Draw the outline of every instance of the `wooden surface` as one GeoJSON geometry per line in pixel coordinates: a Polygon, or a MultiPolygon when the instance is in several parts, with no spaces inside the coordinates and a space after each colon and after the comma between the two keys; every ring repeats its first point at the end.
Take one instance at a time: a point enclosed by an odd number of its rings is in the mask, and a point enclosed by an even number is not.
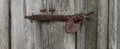
{"type": "MultiPolygon", "coordinates": [[[[90,16],[90,20],[85,22],[83,22],[83,23],[80,30],[77,34],[77,49],[96,49],[97,45],[97,40],[96,42],[97,38],[97,35],[96,37],[97,33],[97,1],[95,0],[83,0],[82,3],[82,12],[87,13],[88,13],[92,11],[94,11],[94,13],[90,15],[88,16],[90,16]]],[[[81,4],[80,3],[80,5],[81,5],[81,4]]]]}
{"type": "Polygon", "coordinates": [[[25,15],[40,14],[74,14],[74,7],[73,7],[74,5],[73,0],[24,0],[26,1],[22,0],[11,0],[11,4],[12,20],[11,32],[12,40],[12,49],[75,49],[75,43],[74,34],[70,34],[66,33],[66,30],[65,32],[64,27],[65,23],[63,22],[44,22],[32,21],[32,22],[29,20],[24,18],[25,15]],[[54,13],[48,12],[50,8],[57,10],[54,13]],[[39,11],[43,9],[47,9],[47,12],[42,13],[39,11]]]}
{"type": "MultiPolygon", "coordinates": [[[[81,0],[11,0],[11,7],[10,5],[11,11],[11,47],[12,45],[11,49],[120,49],[120,35],[119,30],[120,26],[119,25],[120,21],[119,14],[120,8],[119,3],[120,5],[119,0],[81,0]],[[84,22],[79,30],[76,34],[72,34],[66,33],[65,28],[64,30],[65,22],[44,22],[32,21],[28,19],[25,19],[24,16],[28,16],[37,14],[50,15],[55,15],[60,14],[66,15],[70,14],[71,15],[73,14],[86,13],[93,11],[96,13],[90,15],[91,19],[88,21],[84,22]],[[50,12],[49,10],[51,9],[55,9],[55,12],[50,12]],[[40,10],[44,10],[42,9],[46,9],[46,12],[40,12],[40,10]]],[[[8,9],[8,1],[6,0],[0,0],[2,1],[0,4],[1,5],[0,8],[1,13],[0,14],[0,49],[2,46],[2,49],[8,49],[8,19],[9,21],[8,12],[10,12],[6,9],[8,9]]]]}
{"type": "MultiPolygon", "coordinates": [[[[12,38],[11,43],[11,47],[12,45],[11,49],[27,49],[28,45],[28,41],[29,41],[27,37],[27,34],[29,37],[28,33],[32,33],[30,31],[32,30],[26,31],[26,29],[31,29],[29,25],[28,24],[29,28],[24,27],[27,25],[25,25],[24,14],[23,7],[24,1],[22,0],[11,0],[11,8],[10,6],[11,10],[11,40],[12,38]]],[[[33,40],[32,38],[31,40],[33,40]]]]}
{"type": "Polygon", "coordinates": [[[117,0],[116,2],[117,6],[116,4],[117,9],[115,10],[116,12],[115,16],[116,14],[117,16],[117,28],[116,26],[117,30],[116,37],[117,41],[116,39],[117,47],[117,49],[120,49],[120,0],[117,0]]]}
{"type": "Polygon", "coordinates": [[[109,10],[109,49],[117,49],[117,20],[118,22],[117,17],[118,17],[117,12],[118,14],[117,9],[117,1],[111,0],[110,0],[109,7],[110,7],[109,10]]]}
{"type": "Polygon", "coordinates": [[[118,0],[110,0],[109,7],[109,49],[120,49],[120,13],[119,15],[120,11],[120,1],[118,0]]]}
{"type": "Polygon", "coordinates": [[[98,3],[98,27],[97,40],[97,49],[107,49],[108,42],[107,44],[108,36],[108,0],[99,0],[98,3]]]}
{"type": "Polygon", "coordinates": [[[9,0],[0,0],[0,49],[9,49],[9,0]]]}
{"type": "MultiPolygon", "coordinates": [[[[76,42],[75,40],[76,44],[75,42],[76,46],[75,44],[76,49],[84,49],[85,47],[85,39],[84,26],[79,26],[82,28],[79,28],[79,29],[75,36],[76,42]]],[[[84,14],[84,7],[83,3],[84,5],[84,0],[77,0],[73,3],[75,3],[75,13],[82,13],[83,12],[84,14]]]]}

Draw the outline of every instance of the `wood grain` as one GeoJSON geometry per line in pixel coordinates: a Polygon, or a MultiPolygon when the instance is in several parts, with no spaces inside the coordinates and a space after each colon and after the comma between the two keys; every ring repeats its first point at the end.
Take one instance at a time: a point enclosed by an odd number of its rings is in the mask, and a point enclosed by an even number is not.
{"type": "Polygon", "coordinates": [[[108,0],[99,0],[98,3],[98,27],[97,40],[97,49],[107,49],[107,45],[108,43],[107,44],[108,36],[108,0]]]}
{"type": "Polygon", "coordinates": [[[116,26],[117,29],[117,33],[116,34],[117,38],[116,36],[117,42],[116,41],[117,45],[117,49],[120,49],[120,13],[119,15],[120,11],[120,0],[119,0],[115,1],[115,2],[117,9],[115,9],[116,13],[115,15],[118,15],[116,16],[117,20],[117,28],[116,26]]]}
{"type": "Polygon", "coordinates": [[[96,49],[97,45],[96,47],[97,43],[97,40],[96,42],[97,36],[96,38],[97,34],[97,1],[95,0],[83,0],[82,3],[83,1],[82,5],[82,9],[83,7],[82,12],[87,13],[92,12],[90,11],[94,11],[94,14],[88,15],[90,16],[90,20],[83,22],[81,27],[80,31],[78,31],[77,35],[78,33],[77,38],[77,49],[96,49]]]}
{"type": "Polygon", "coordinates": [[[74,34],[72,34],[66,33],[65,29],[64,28],[65,23],[63,22],[45,22],[31,21],[27,19],[24,18],[25,15],[40,14],[48,14],[46,15],[51,14],[74,14],[74,1],[72,0],[11,0],[11,4],[12,20],[12,29],[11,27],[12,31],[11,29],[12,37],[12,49],[75,49],[75,43],[74,34]],[[49,9],[54,9],[57,11],[53,12],[55,13],[49,12],[49,9]],[[48,11],[46,12],[41,12],[39,11],[43,9],[45,9],[48,11]]]}
{"type": "MultiPolygon", "coordinates": [[[[76,42],[75,40],[76,44],[75,42],[76,46],[75,45],[76,49],[84,49],[85,47],[85,31],[84,33],[85,29],[84,31],[84,26],[80,26],[80,27],[75,36],[76,42]]],[[[83,10],[84,12],[84,7],[83,3],[84,5],[84,0],[76,0],[74,1],[75,5],[75,13],[84,13],[83,10]]]]}
{"type": "MultiPolygon", "coordinates": [[[[97,0],[99,1],[93,0],[11,0],[11,13],[12,17],[11,21],[11,37],[12,35],[11,43],[12,49],[107,49],[108,29],[108,0],[97,0]],[[28,19],[25,19],[24,16],[27,15],[27,16],[39,14],[48,15],[62,15],[60,14],[66,15],[70,14],[70,15],[74,14],[78,14],[82,12],[85,13],[92,12],[90,11],[95,11],[95,13],[90,15],[91,19],[88,21],[82,23],[81,27],[77,33],[75,34],[70,34],[66,32],[64,28],[65,22],[46,22],[32,21],[28,19]],[[49,10],[51,9],[55,9],[55,12],[50,12],[49,10]],[[46,12],[40,12],[40,10],[44,10],[42,9],[46,9],[46,12]]],[[[116,32],[117,30],[116,29],[112,30],[113,26],[115,29],[116,25],[117,24],[115,24],[118,19],[116,20],[113,19],[111,14],[110,18],[109,23],[110,23],[109,26],[110,27],[109,30],[110,33],[109,40],[111,44],[112,42],[116,44],[115,42],[119,41],[113,41],[113,39],[118,39],[116,36],[117,32],[114,34],[110,34],[115,30],[116,32]],[[113,37],[113,38],[110,37],[114,36],[113,37]],[[112,32],[110,32],[111,30],[112,32]],[[115,23],[112,23],[113,22],[115,23]]],[[[112,7],[113,2],[110,3],[111,7],[112,9],[110,9],[112,13],[113,9],[113,5],[112,7]]],[[[119,32],[117,36],[119,37],[119,32]]],[[[110,43],[109,46],[110,47],[111,47],[110,43]]],[[[114,46],[116,47],[118,44],[114,46]]],[[[117,14],[113,15],[116,16],[116,15],[117,14]]],[[[114,18],[116,18],[115,16],[114,18]]],[[[117,29],[119,29],[118,27],[117,29]]]]}
{"type": "MultiPolygon", "coordinates": [[[[24,14],[24,10],[23,9],[24,5],[24,1],[22,0],[11,0],[11,47],[12,45],[11,49],[30,49],[28,47],[29,43],[28,45],[29,42],[29,38],[27,37],[31,36],[27,33],[31,33],[31,28],[30,24],[31,24],[28,20],[28,23],[25,23],[24,14]],[[28,24],[29,24],[29,25],[28,26],[28,24]],[[27,27],[29,28],[26,28],[27,27]],[[28,29],[29,29],[29,30],[28,31],[28,29]]],[[[32,41],[32,38],[31,39],[32,41]]]]}
{"type": "Polygon", "coordinates": [[[110,0],[109,7],[109,49],[117,49],[117,20],[118,22],[117,17],[118,17],[117,12],[117,1],[111,0],[110,0]]]}
{"type": "Polygon", "coordinates": [[[114,15],[115,19],[118,19],[114,22],[118,24],[114,25],[118,27],[115,28],[117,28],[116,37],[117,41],[116,39],[117,43],[116,41],[117,46],[116,44],[117,48],[118,49],[120,49],[120,13],[119,15],[120,11],[120,0],[116,0],[115,3],[114,7],[115,5],[114,9],[115,7],[115,17],[114,15]]]}
{"type": "Polygon", "coordinates": [[[120,31],[119,30],[120,26],[119,22],[120,24],[120,18],[119,15],[120,17],[119,11],[120,13],[120,5],[119,7],[120,3],[119,4],[120,1],[118,0],[110,0],[109,3],[109,49],[120,49],[120,31]]]}
{"type": "Polygon", "coordinates": [[[0,49],[9,49],[9,0],[0,0],[0,49]]]}

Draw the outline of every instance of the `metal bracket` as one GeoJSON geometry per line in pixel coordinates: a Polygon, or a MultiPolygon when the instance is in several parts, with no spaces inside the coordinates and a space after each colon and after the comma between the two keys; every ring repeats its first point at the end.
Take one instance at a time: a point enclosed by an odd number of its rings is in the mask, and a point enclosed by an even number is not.
{"type": "Polygon", "coordinates": [[[91,17],[87,16],[91,14],[95,12],[91,12],[86,14],[81,13],[81,14],[67,15],[35,15],[29,16],[25,16],[25,18],[33,20],[42,21],[48,21],[46,22],[55,21],[60,21],[64,22],[67,21],[66,25],[65,26],[66,31],[69,33],[73,33],[77,32],[78,29],[76,28],[79,28],[80,24],[79,26],[79,22],[87,20],[91,19],[89,18],[91,17]]]}

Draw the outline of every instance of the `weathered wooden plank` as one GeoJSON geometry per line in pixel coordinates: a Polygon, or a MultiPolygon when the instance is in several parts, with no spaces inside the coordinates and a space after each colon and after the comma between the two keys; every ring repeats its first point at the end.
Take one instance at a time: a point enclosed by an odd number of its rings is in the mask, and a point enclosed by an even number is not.
{"type": "MultiPolygon", "coordinates": [[[[32,30],[34,33],[33,39],[35,39],[31,42],[34,42],[34,46],[35,44],[34,48],[45,49],[75,49],[75,46],[74,35],[66,33],[66,30],[65,32],[64,27],[65,23],[61,22],[40,22],[34,21],[32,24],[33,27],[32,30]]],[[[75,6],[74,5],[72,0],[34,0],[36,1],[31,0],[27,0],[26,5],[27,3],[27,15],[36,14],[44,14],[48,15],[57,14],[72,14],[74,13],[73,9],[74,11],[74,7],[71,6],[75,6]],[[55,9],[56,11],[53,13],[48,11],[50,10],[51,9],[55,9]],[[48,12],[41,12],[39,11],[43,9],[46,9],[47,11],[48,12]]]]}
{"type": "Polygon", "coordinates": [[[109,49],[120,49],[120,18],[119,15],[120,17],[119,11],[120,13],[120,8],[119,4],[120,6],[120,1],[118,0],[110,0],[109,3],[109,49]]]}
{"type": "Polygon", "coordinates": [[[98,0],[98,27],[97,40],[97,49],[107,49],[107,46],[108,42],[107,44],[108,37],[107,39],[108,35],[108,0],[98,0]]]}
{"type": "Polygon", "coordinates": [[[24,4],[24,0],[11,0],[11,47],[12,45],[11,49],[30,49],[26,46],[31,45],[27,43],[29,43],[29,39],[33,40],[31,39],[33,38],[29,38],[30,35],[28,34],[31,33],[31,28],[30,24],[31,24],[28,20],[28,23],[24,23],[26,22],[24,18],[24,9],[23,11],[24,4]],[[29,28],[26,28],[27,27],[29,28]]]}
{"type": "Polygon", "coordinates": [[[86,21],[84,25],[85,27],[85,49],[98,49],[96,47],[97,43],[96,39],[97,41],[97,19],[98,21],[97,17],[98,19],[97,12],[97,6],[98,8],[97,3],[99,1],[95,0],[85,0],[84,2],[84,6],[85,10],[84,8],[85,12],[89,13],[87,12],[94,11],[94,12],[95,13],[90,15],[91,19],[91,20],[87,22],[86,21]]]}
{"type": "MultiPolygon", "coordinates": [[[[75,42],[76,46],[75,44],[76,49],[84,49],[85,47],[85,35],[84,30],[85,32],[84,27],[85,26],[80,26],[81,28],[80,27],[77,33],[76,32],[75,38],[76,42],[75,40],[76,44],[75,42]]],[[[75,5],[75,13],[83,13],[84,9],[84,5],[82,4],[84,4],[84,0],[76,0],[74,1],[75,5]]]]}
{"type": "Polygon", "coordinates": [[[97,28],[96,30],[97,26],[97,1],[95,0],[82,0],[84,1],[80,0],[84,3],[81,4],[83,9],[81,10],[85,13],[89,13],[87,12],[95,11],[94,14],[88,15],[91,17],[89,21],[84,22],[81,27],[81,30],[76,34],[78,34],[77,37],[78,38],[77,41],[78,45],[77,43],[77,48],[80,49],[96,49],[97,41],[96,42],[97,36],[96,38],[97,34],[97,28]]]}
{"type": "Polygon", "coordinates": [[[117,12],[118,14],[117,9],[117,0],[110,0],[109,3],[109,49],[117,49],[117,29],[118,25],[117,27],[117,20],[118,22],[117,17],[118,17],[117,12]]]}
{"type": "Polygon", "coordinates": [[[9,49],[9,0],[0,0],[0,49],[9,49]]]}
{"type": "Polygon", "coordinates": [[[116,41],[117,45],[117,49],[120,49],[120,0],[116,0],[115,2],[115,6],[118,8],[116,10],[115,8],[116,14],[115,14],[117,18],[117,28],[116,26],[117,30],[116,35],[117,43],[116,41]]]}
{"type": "Polygon", "coordinates": [[[24,18],[25,15],[40,14],[74,14],[74,1],[72,0],[11,0],[11,5],[12,21],[11,28],[12,30],[11,29],[12,36],[11,34],[12,38],[12,49],[75,49],[75,43],[74,34],[70,34],[65,31],[63,26],[66,24],[63,22],[44,22],[32,21],[32,22],[29,20],[24,18]],[[52,8],[56,10],[54,13],[48,12],[50,8],[51,9],[52,8]],[[47,9],[47,11],[47,12],[41,12],[39,11],[43,9],[47,9]]]}
{"type": "MultiPolygon", "coordinates": [[[[66,33],[65,29],[64,28],[65,23],[61,22],[58,22],[54,23],[54,21],[51,25],[52,28],[53,26],[54,31],[52,36],[51,34],[52,38],[50,38],[54,41],[56,40],[54,39],[59,40],[55,42],[57,43],[53,43],[53,46],[52,48],[51,49],[75,49],[75,41],[74,37],[75,39],[74,34],[72,34],[66,33]],[[57,36],[57,38],[53,38],[56,36],[57,36]],[[60,45],[57,44],[60,43],[60,45]],[[56,47],[54,47],[54,46],[58,46],[56,47]],[[56,31],[55,32],[55,30],[56,30],[56,31]],[[56,33],[56,34],[55,35],[55,33],[56,33]],[[58,35],[59,35],[59,36],[58,37],[58,35]],[[62,47],[63,47],[64,48],[62,48],[62,47]]],[[[69,15],[74,14],[75,14],[74,11],[75,13],[74,8],[74,0],[55,0],[51,1],[51,0],[49,1],[53,2],[53,6],[52,4],[49,8],[52,6],[53,9],[56,9],[56,12],[52,14],[71,14],[69,15]]]]}

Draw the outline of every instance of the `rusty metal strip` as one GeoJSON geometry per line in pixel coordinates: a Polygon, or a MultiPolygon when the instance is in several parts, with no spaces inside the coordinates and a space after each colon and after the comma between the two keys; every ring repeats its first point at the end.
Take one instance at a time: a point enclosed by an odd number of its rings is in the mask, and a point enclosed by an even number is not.
{"type": "Polygon", "coordinates": [[[79,22],[82,21],[90,19],[89,18],[88,14],[89,15],[93,13],[95,12],[89,12],[91,13],[83,14],[81,12],[81,14],[67,15],[38,15],[26,16],[24,17],[32,20],[43,21],[67,21],[66,25],[65,26],[66,31],[70,33],[75,33],[79,27],[79,22]]]}

